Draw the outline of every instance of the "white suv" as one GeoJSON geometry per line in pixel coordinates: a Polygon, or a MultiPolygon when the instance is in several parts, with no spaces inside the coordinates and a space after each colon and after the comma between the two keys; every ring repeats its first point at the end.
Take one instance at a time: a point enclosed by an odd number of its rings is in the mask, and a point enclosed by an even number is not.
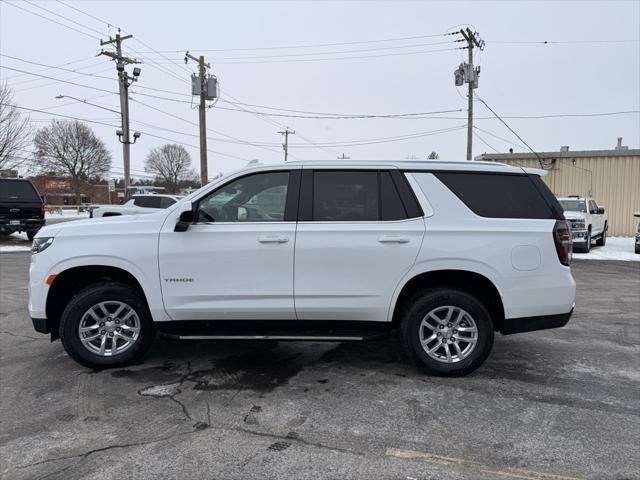
{"type": "Polygon", "coordinates": [[[555,198],[540,179],[543,171],[482,162],[430,162],[344,163],[308,162],[256,167],[237,172],[204,187],[164,211],[142,216],[79,221],[45,227],[36,236],[31,257],[29,312],[36,330],[61,339],[69,355],[81,364],[97,368],[120,366],[140,360],[156,333],[179,339],[365,340],[379,337],[396,328],[407,353],[433,375],[462,375],[477,369],[489,355],[496,331],[506,334],[565,326],[573,311],[576,287],[570,271],[571,246],[570,229],[555,198]]]}
{"type": "Polygon", "coordinates": [[[91,205],[90,210],[90,217],[95,218],[125,215],[148,214],[167,208],[175,203],[182,197],[173,195],[159,194],[139,194],[133,196],[121,205],[113,205],[109,204],[103,205],[91,205]]]}

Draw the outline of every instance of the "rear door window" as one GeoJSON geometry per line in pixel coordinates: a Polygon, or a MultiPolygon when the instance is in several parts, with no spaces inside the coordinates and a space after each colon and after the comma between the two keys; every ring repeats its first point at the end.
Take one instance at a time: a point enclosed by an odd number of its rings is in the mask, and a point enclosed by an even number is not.
{"type": "Polygon", "coordinates": [[[551,219],[556,218],[556,214],[532,180],[525,174],[474,173],[462,172],[435,172],[434,175],[448,187],[466,206],[476,214],[483,217],[498,218],[512,218],[551,219]]]}
{"type": "Polygon", "coordinates": [[[338,222],[377,221],[380,217],[379,206],[378,171],[349,171],[345,170],[329,171],[318,170],[313,173],[313,221],[338,222]]]}

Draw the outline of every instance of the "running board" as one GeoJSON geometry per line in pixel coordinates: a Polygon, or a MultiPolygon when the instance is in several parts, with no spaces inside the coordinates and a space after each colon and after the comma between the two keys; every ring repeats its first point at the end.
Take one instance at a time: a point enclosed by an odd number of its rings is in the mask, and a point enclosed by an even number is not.
{"type": "Polygon", "coordinates": [[[380,332],[355,335],[336,334],[338,335],[324,334],[313,335],[307,334],[296,335],[294,334],[282,335],[284,334],[257,335],[247,334],[243,335],[223,334],[207,334],[175,333],[161,332],[160,335],[165,338],[180,340],[270,340],[293,341],[328,341],[332,342],[355,341],[363,341],[380,339],[389,335],[380,332]]]}
{"type": "Polygon", "coordinates": [[[324,321],[174,321],[155,323],[161,337],[178,340],[260,340],[293,341],[325,341],[336,342],[377,340],[389,335],[391,325],[379,322],[346,322],[324,321]]]}

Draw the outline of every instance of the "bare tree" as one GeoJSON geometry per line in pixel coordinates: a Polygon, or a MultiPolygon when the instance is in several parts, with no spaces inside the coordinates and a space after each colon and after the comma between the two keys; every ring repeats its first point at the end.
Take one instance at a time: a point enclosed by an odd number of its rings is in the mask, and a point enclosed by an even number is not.
{"type": "Polygon", "coordinates": [[[34,138],[35,156],[39,173],[52,174],[70,177],[76,198],[76,203],[80,204],[80,191],[81,183],[90,179],[103,177],[111,169],[111,156],[104,144],[87,125],[78,121],[62,121],[54,120],[50,125],[42,128],[37,131],[34,138]]]}
{"type": "Polygon", "coordinates": [[[192,160],[190,155],[186,149],[182,146],[177,144],[166,144],[160,147],[151,149],[148,154],[145,160],[145,170],[155,175],[166,187],[168,193],[176,193],[180,182],[191,179],[195,174],[191,167],[192,160]]]}
{"type": "Polygon", "coordinates": [[[6,83],[0,85],[0,169],[8,169],[15,168],[23,164],[28,154],[23,150],[29,145],[31,141],[30,137],[32,132],[28,116],[21,113],[14,103],[11,90],[6,83]]]}

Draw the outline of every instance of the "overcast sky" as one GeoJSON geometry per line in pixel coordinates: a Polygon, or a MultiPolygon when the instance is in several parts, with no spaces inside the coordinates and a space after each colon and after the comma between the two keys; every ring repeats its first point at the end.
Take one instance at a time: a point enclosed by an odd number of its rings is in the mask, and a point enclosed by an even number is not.
{"type": "MultiPolygon", "coordinates": [[[[119,111],[117,88],[115,65],[106,56],[94,57],[100,50],[98,37],[116,33],[105,21],[135,35],[124,43],[126,54],[143,60],[140,82],[131,87],[131,126],[144,133],[132,150],[132,176],[141,175],[147,150],[167,142],[152,135],[187,144],[195,165],[199,165],[197,111],[191,105],[189,72],[196,70],[193,61],[184,66],[184,50],[205,55],[221,85],[221,99],[207,114],[210,176],[242,167],[252,158],[267,163],[283,161],[280,134],[284,124],[297,132],[290,137],[290,156],[299,159],[333,159],[342,153],[354,159],[383,159],[424,158],[435,150],[441,159],[462,160],[466,153],[466,88],[454,87],[453,72],[467,54],[449,33],[470,24],[486,42],[486,48],[476,59],[482,70],[477,94],[503,117],[584,114],[640,110],[640,1],[459,2],[336,2],[76,1],[63,1],[97,18],[90,18],[58,1],[0,2],[0,65],[78,83],[73,85],[0,68],[0,76],[12,86],[18,106],[118,125],[118,114],[67,99],[55,100],[56,94],[75,96],[119,111]],[[229,101],[260,105],[240,108],[262,112],[306,115],[277,109],[346,114],[400,114],[454,110],[427,118],[320,119],[277,117],[221,109],[239,109],[229,101]],[[29,61],[58,66],[79,72],[66,72],[10,59],[7,55],[29,61]],[[343,143],[370,143],[319,148],[313,144],[343,143]],[[411,138],[389,142],[389,138],[415,135],[411,138]],[[42,17],[62,23],[86,34],[66,28],[42,17]],[[237,140],[269,145],[263,147],[248,145],[237,140]]],[[[534,150],[549,151],[568,144],[572,150],[613,148],[619,135],[630,148],[640,148],[640,113],[622,115],[536,119],[505,119],[534,150]]],[[[475,102],[477,132],[489,146],[474,136],[473,153],[523,151],[518,140],[479,102],[475,102]]],[[[115,176],[122,173],[122,150],[112,126],[90,124],[112,152],[115,176]]],[[[42,113],[30,113],[40,127],[55,117],[42,113]]]]}

